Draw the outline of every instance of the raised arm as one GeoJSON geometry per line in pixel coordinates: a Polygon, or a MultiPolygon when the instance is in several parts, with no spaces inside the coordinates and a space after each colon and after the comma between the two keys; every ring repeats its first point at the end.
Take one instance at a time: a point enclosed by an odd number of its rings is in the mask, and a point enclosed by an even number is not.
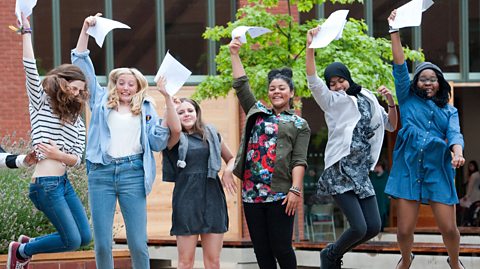
{"type": "Polygon", "coordinates": [[[24,69],[26,77],[26,85],[27,93],[29,100],[30,107],[36,111],[40,110],[42,105],[45,100],[45,93],[41,84],[40,76],[39,76],[36,64],[32,42],[31,34],[30,25],[29,19],[25,17],[22,12],[22,22],[23,24],[22,33],[23,59],[24,69]]]}
{"type": "Polygon", "coordinates": [[[315,100],[320,107],[323,111],[327,111],[330,106],[332,99],[332,93],[325,84],[318,76],[316,70],[316,65],[315,60],[314,49],[309,47],[312,41],[314,36],[320,31],[320,26],[315,28],[311,29],[307,32],[306,53],[306,71],[308,84],[308,88],[310,89],[315,100]]]}
{"type": "Polygon", "coordinates": [[[232,65],[232,74],[234,79],[241,77],[246,75],[244,68],[239,55],[239,51],[242,45],[241,40],[240,42],[239,38],[235,38],[230,42],[229,47],[232,65]]]}
{"type": "Polygon", "coordinates": [[[79,36],[75,50],[79,53],[86,51],[88,48],[88,44],[89,36],[87,32],[88,29],[96,24],[96,18],[102,15],[101,13],[98,13],[94,16],[90,16],[86,18],[85,19],[79,36]]]}
{"type": "Polygon", "coordinates": [[[245,113],[249,113],[248,112],[253,105],[254,106],[257,101],[255,97],[251,91],[245,71],[239,55],[239,51],[242,45],[239,38],[235,38],[230,42],[229,47],[231,57],[232,67],[232,73],[234,80],[233,88],[235,88],[239,101],[245,113]]]}
{"type": "MultiPolygon", "coordinates": [[[[404,63],[405,59],[403,48],[401,42],[399,31],[398,29],[391,29],[390,31],[393,59],[395,64],[400,65],[404,63]]],[[[396,10],[397,9],[393,10],[388,18],[388,20],[389,26],[392,23],[395,18],[396,14],[396,10]]]]}
{"type": "Polygon", "coordinates": [[[161,125],[164,127],[168,127],[170,131],[170,135],[168,140],[167,147],[169,149],[173,148],[178,142],[180,138],[180,134],[182,130],[181,123],[179,119],[178,115],[176,111],[176,105],[174,102],[173,97],[168,94],[165,87],[166,83],[166,79],[164,77],[160,77],[157,83],[157,88],[162,95],[165,99],[165,105],[166,103],[164,118],[161,125]]]}
{"type": "Polygon", "coordinates": [[[310,46],[314,36],[319,32],[320,28],[321,27],[317,27],[312,29],[308,30],[307,34],[306,53],[306,72],[307,76],[312,76],[316,75],[316,65],[315,60],[314,49],[308,47],[310,46]]]}
{"type": "MultiPolygon", "coordinates": [[[[31,37],[31,31],[27,31],[29,32],[22,32],[23,48],[23,57],[27,59],[30,59],[34,60],[35,59],[31,37]]],[[[22,19],[23,29],[30,29],[30,24],[29,19],[25,17],[23,13],[22,14],[22,19]]]]}
{"type": "Polygon", "coordinates": [[[88,46],[88,42],[89,36],[87,33],[88,28],[95,25],[97,16],[98,18],[102,14],[98,13],[94,16],[90,16],[85,19],[78,39],[76,48],[72,50],[71,57],[71,62],[82,70],[87,77],[88,89],[90,93],[89,106],[90,110],[92,110],[98,102],[102,101],[102,99],[106,92],[100,85],[95,74],[95,70],[92,62],[89,56],[88,46]]]}

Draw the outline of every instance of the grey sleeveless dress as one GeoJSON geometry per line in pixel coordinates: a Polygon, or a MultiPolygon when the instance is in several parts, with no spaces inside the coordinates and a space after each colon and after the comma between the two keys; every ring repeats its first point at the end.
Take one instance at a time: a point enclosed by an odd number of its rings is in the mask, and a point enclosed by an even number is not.
{"type": "MultiPolygon", "coordinates": [[[[208,143],[203,141],[198,135],[188,135],[188,148],[187,155],[185,160],[187,164],[185,168],[180,169],[175,184],[172,201],[172,227],[170,233],[172,235],[193,235],[207,233],[225,233],[228,229],[228,216],[225,195],[219,178],[213,179],[207,178],[209,152],[208,143]]],[[[172,158],[174,164],[178,159],[178,144],[164,155],[164,158],[172,158]]]]}

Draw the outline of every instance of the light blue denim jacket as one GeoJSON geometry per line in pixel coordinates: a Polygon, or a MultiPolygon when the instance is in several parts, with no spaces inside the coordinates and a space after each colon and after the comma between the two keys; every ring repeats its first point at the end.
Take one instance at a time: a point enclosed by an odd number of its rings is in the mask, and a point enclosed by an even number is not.
{"type": "MultiPolygon", "coordinates": [[[[111,110],[106,106],[108,95],[108,90],[101,87],[97,80],[93,64],[89,56],[90,50],[79,53],[72,49],[71,58],[72,63],[77,66],[86,74],[88,89],[90,93],[89,107],[91,111],[90,125],[88,132],[86,155],[86,159],[92,163],[107,165],[111,162],[111,157],[107,153],[111,141],[110,130],[108,126],[108,116],[111,110]]],[[[141,117],[142,119],[141,142],[143,150],[143,161],[145,177],[145,191],[147,195],[149,194],[156,176],[156,165],[154,156],[152,151],[161,151],[166,148],[170,133],[168,127],[161,127],[161,121],[156,112],[154,105],[146,98],[143,103],[141,117]]]]}

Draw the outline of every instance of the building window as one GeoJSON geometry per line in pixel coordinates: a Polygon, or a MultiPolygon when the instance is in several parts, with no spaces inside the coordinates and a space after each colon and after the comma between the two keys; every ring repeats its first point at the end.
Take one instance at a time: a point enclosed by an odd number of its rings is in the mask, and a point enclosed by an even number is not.
{"type": "Polygon", "coordinates": [[[336,11],[341,9],[345,9],[349,10],[348,17],[349,18],[354,18],[358,20],[365,18],[364,11],[364,7],[362,3],[354,2],[356,3],[348,4],[333,4],[332,2],[328,1],[324,3],[325,16],[327,19],[329,15],[332,13],[336,11]]]}
{"type": "Polygon", "coordinates": [[[207,51],[207,41],[201,35],[207,27],[207,0],[178,0],[174,1],[165,1],[165,17],[166,47],[175,58],[181,62],[196,75],[207,74],[208,62],[207,51]]]}
{"type": "Polygon", "coordinates": [[[107,46],[107,38],[102,48],[98,47],[92,37],[89,42],[90,56],[94,64],[97,75],[104,76],[113,68],[125,66],[138,68],[145,75],[154,76],[160,64],[159,60],[163,55],[162,47],[157,42],[165,43],[165,48],[196,75],[207,75],[209,70],[213,70],[213,60],[215,49],[209,52],[207,40],[203,39],[202,35],[208,24],[209,16],[215,17],[215,24],[225,25],[228,21],[233,20],[232,8],[237,1],[232,0],[224,1],[202,0],[182,0],[172,1],[160,0],[162,8],[157,8],[157,1],[145,0],[99,0],[66,1],[54,0],[51,1],[39,1],[35,8],[32,24],[34,28],[34,39],[36,56],[41,74],[53,68],[57,63],[70,63],[70,50],[75,47],[84,19],[90,15],[95,15],[96,12],[109,13],[113,19],[124,23],[130,26],[131,30],[123,29],[115,30],[113,36],[113,46],[107,46]],[[156,28],[158,18],[164,19],[165,36],[161,30],[156,28]],[[106,6],[111,6],[110,11],[105,11],[106,6]]]}
{"type": "Polygon", "coordinates": [[[51,1],[43,1],[38,3],[35,9],[34,16],[32,16],[31,22],[32,26],[35,30],[33,34],[34,40],[34,51],[37,62],[38,72],[39,70],[40,75],[43,75],[51,69],[53,68],[53,49],[52,42],[53,38],[52,23],[52,8],[51,1]]]}
{"type": "Polygon", "coordinates": [[[469,62],[471,72],[480,72],[480,4],[478,0],[469,0],[469,15],[468,13],[469,20],[469,42],[470,64],[469,62]]]}
{"type": "Polygon", "coordinates": [[[121,29],[115,30],[113,42],[114,44],[114,68],[125,67],[135,67],[144,74],[155,74],[159,66],[156,51],[155,7],[154,9],[155,2],[151,0],[116,0],[112,2],[113,19],[124,23],[130,26],[130,30],[121,29]]]}
{"type": "Polygon", "coordinates": [[[460,68],[459,45],[459,1],[448,0],[450,1],[436,1],[434,5],[431,6],[427,12],[423,13],[422,18],[422,44],[421,46],[425,55],[425,59],[437,65],[445,72],[459,72],[460,68]]]}

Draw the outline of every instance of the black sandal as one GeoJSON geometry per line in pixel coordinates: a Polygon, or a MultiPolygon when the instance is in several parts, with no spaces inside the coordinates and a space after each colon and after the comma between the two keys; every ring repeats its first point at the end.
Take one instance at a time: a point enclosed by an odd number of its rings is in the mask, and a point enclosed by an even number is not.
{"type": "MultiPolygon", "coordinates": [[[[450,263],[450,259],[448,256],[447,261],[447,262],[450,268],[452,268],[450,263]]],[[[464,265],[463,264],[459,258],[458,260],[463,269],[465,269],[464,265]]]]}
{"type": "MultiPolygon", "coordinates": [[[[415,256],[412,252],[410,256],[411,257],[409,267],[407,268],[410,268],[413,261],[415,257],[415,256]]],[[[396,266],[397,268],[398,266],[402,260],[404,258],[402,257],[401,257],[396,266]]]]}

